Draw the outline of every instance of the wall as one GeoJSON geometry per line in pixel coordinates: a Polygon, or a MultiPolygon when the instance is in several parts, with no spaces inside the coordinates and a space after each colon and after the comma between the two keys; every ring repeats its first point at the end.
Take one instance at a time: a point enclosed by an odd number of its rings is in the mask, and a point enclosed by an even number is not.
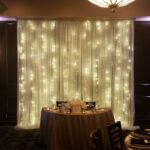
{"type": "Polygon", "coordinates": [[[150,68],[149,70],[150,62],[150,58],[149,60],[150,52],[150,21],[135,21],[134,26],[134,31],[135,29],[134,36],[134,91],[135,109],[135,124],[139,124],[140,121],[146,120],[149,125],[150,123],[150,81],[150,68]]]}
{"type": "Polygon", "coordinates": [[[130,17],[130,18],[142,16],[146,16],[150,14],[150,10],[149,8],[150,4],[150,0],[136,0],[132,3],[125,7],[119,8],[117,9],[115,13],[110,13],[109,9],[101,8],[95,5],[94,5],[86,0],[1,0],[7,5],[8,9],[8,10],[3,13],[3,16],[16,17],[36,17],[57,18],[102,18],[109,17],[113,18],[120,17],[118,18],[130,17]]]}
{"type": "Polygon", "coordinates": [[[16,22],[12,21],[6,22],[0,22],[0,92],[0,126],[5,125],[16,125],[17,121],[17,31],[17,26],[16,22]]]}

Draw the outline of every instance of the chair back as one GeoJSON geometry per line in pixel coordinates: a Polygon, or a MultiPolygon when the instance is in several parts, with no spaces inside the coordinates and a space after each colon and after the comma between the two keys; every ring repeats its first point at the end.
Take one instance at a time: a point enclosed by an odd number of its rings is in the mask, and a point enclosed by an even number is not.
{"type": "Polygon", "coordinates": [[[100,128],[96,128],[98,129],[94,129],[91,133],[90,135],[90,139],[91,139],[93,144],[94,150],[104,150],[102,138],[101,129],[100,128]]]}
{"type": "Polygon", "coordinates": [[[121,122],[119,121],[115,123],[107,126],[107,129],[110,142],[111,146],[111,149],[114,150],[123,150],[124,148],[124,143],[122,131],[121,122]]]}

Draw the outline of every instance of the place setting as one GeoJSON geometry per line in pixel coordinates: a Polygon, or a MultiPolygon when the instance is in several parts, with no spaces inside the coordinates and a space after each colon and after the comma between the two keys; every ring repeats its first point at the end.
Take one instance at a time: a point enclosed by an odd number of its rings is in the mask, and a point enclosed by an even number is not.
{"type": "Polygon", "coordinates": [[[55,110],[61,113],[82,113],[95,112],[96,110],[96,102],[94,101],[87,101],[89,102],[85,101],[77,100],[74,100],[70,101],[56,101],[56,106],[54,107],[54,111],[55,110]]]}

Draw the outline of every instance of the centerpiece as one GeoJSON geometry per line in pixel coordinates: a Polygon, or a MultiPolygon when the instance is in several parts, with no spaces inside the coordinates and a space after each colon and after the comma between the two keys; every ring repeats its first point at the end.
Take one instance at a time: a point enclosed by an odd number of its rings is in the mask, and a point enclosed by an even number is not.
{"type": "Polygon", "coordinates": [[[68,104],[70,105],[71,111],[72,112],[81,112],[83,107],[85,106],[85,102],[81,100],[71,100],[73,101],[69,101],[68,104]]]}

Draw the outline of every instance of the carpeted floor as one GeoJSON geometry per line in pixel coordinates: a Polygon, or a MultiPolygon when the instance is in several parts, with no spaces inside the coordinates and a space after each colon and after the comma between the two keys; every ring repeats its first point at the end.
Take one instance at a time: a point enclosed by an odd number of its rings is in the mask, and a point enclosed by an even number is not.
{"type": "MultiPolygon", "coordinates": [[[[39,129],[17,129],[10,127],[0,127],[0,150],[46,150],[46,148],[42,147],[40,144],[40,138],[39,129]]],[[[123,132],[123,136],[126,137],[126,136],[129,132],[129,130],[124,130],[123,132]]]]}
{"type": "Polygon", "coordinates": [[[42,147],[40,144],[39,129],[27,129],[29,130],[21,129],[7,128],[5,128],[1,127],[0,130],[0,150],[46,150],[46,148],[42,147]]]}

